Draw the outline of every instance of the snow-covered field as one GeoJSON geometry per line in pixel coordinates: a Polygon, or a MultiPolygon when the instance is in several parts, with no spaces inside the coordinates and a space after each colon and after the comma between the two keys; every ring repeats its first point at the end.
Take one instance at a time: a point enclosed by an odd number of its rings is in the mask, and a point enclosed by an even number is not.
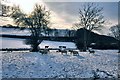
{"type": "Polygon", "coordinates": [[[118,55],[117,50],[95,50],[95,54],[90,54],[87,52],[79,52],[79,55],[64,54],[63,55],[58,52],[52,51],[51,51],[47,54],[43,54],[35,52],[34,53],[30,52],[2,52],[2,77],[5,78],[13,77],[22,78],[69,78],[89,78],[95,76],[94,73],[95,73],[100,76],[99,77],[103,78],[108,77],[116,77],[117,79],[118,63],[118,55]],[[110,75],[107,75],[108,74],[110,75]]]}
{"type": "Polygon", "coordinates": [[[30,34],[29,30],[25,29],[26,30],[22,30],[11,28],[1,28],[0,26],[0,28],[2,31],[0,33],[1,34],[14,35],[18,35],[27,36],[25,35],[29,36],[30,34]]]}
{"type": "Polygon", "coordinates": [[[0,38],[0,40],[2,43],[2,48],[30,48],[30,45],[25,45],[24,40],[26,39],[21,39],[7,38],[0,38]]]}
{"type": "MultiPolygon", "coordinates": [[[[42,54],[38,52],[15,52],[0,52],[0,61],[2,65],[2,69],[0,65],[0,76],[1,78],[1,73],[3,78],[16,78],[14,77],[21,78],[90,78],[98,77],[103,78],[107,77],[108,78],[117,78],[118,70],[118,55],[117,50],[95,50],[95,54],[89,54],[89,52],[79,52],[79,55],[73,55],[68,52],[66,53],[68,54],[61,54],[60,52],[52,51],[51,51],[47,54],[42,54]]],[[[30,48],[30,46],[24,44],[24,39],[20,39],[4,38],[0,38],[0,46],[3,45],[0,48],[30,48]]],[[[76,48],[75,44],[71,42],[66,42],[48,41],[44,40],[39,46],[39,47],[44,48],[45,46],[49,46],[51,48],[57,48],[60,46],[65,46],[68,48],[76,48]]],[[[2,28],[0,26],[1,33],[0,31],[0,36],[1,34],[16,35],[30,35],[29,31],[27,29],[23,30],[16,29],[10,28],[12,29],[2,28]]],[[[3,22],[2,22],[3,24],[5,23],[3,22]]]]}
{"type": "MultiPolygon", "coordinates": [[[[0,40],[2,43],[2,48],[30,48],[30,45],[27,45],[24,43],[25,39],[21,39],[7,38],[0,38],[0,40]]],[[[59,48],[59,46],[66,46],[68,48],[76,48],[75,44],[72,42],[63,42],[53,41],[43,40],[39,46],[41,48],[45,48],[45,46],[49,46],[49,48],[59,48]]]]}
{"type": "MultiPolygon", "coordinates": [[[[5,78],[11,78],[9,77],[15,78],[13,77],[22,78],[69,78],[90,78],[95,76],[95,74],[99,77],[103,78],[108,77],[117,77],[118,65],[118,55],[117,50],[95,50],[95,54],[89,54],[89,52],[79,52],[79,55],[73,55],[68,52],[67,54],[63,54],[63,56],[60,52],[52,51],[51,51],[47,54],[42,54],[38,52],[34,53],[30,52],[0,52],[2,55],[2,77],[5,78]]],[[[30,46],[24,44],[23,41],[25,40],[21,39],[2,38],[0,38],[1,41],[2,39],[2,48],[29,48],[30,46]]],[[[66,42],[48,41],[44,40],[39,46],[42,48],[47,45],[51,47],[49,48],[58,48],[58,46],[65,46],[68,48],[76,48],[75,44],[71,42],[66,42]]],[[[1,57],[0,59],[1,61],[1,57]]]]}

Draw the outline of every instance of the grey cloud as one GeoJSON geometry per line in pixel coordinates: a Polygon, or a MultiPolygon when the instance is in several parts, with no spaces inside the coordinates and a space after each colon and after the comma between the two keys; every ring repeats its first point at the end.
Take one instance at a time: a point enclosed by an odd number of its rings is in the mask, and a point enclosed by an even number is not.
{"type": "MultiPolygon", "coordinates": [[[[83,7],[81,5],[84,3],[82,2],[46,2],[47,5],[50,9],[51,10],[55,12],[60,16],[62,17],[63,16],[68,14],[69,17],[63,17],[67,20],[65,21],[72,23],[70,22],[74,21],[74,18],[72,17],[78,18],[78,14],[79,8],[83,7]],[[70,18],[71,17],[73,18],[70,18]]],[[[119,20],[118,19],[118,6],[117,2],[100,2],[96,3],[100,5],[99,6],[104,8],[103,15],[104,13],[105,18],[111,20],[109,19],[113,20],[112,19],[115,21],[119,20]]]]}
{"type": "MultiPolygon", "coordinates": [[[[49,8],[49,9],[53,11],[58,15],[59,15],[59,17],[63,18],[67,24],[72,24],[76,22],[77,22],[79,16],[78,12],[81,7],[82,9],[82,4],[83,6],[84,2],[45,2],[45,3],[49,8]]],[[[106,21],[111,23],[112,24],[107,23],[109,24],[105,26],[107,27],[102,30],[104,31],[99,31],[103,34],[107,34],[109,32],[109,28],[114,25],[118,22],[118,3],[116,2],[96,2],[96,4],[97,4],[101,7],[103,7],[103,15],[104,15],[106,20],[108,20],[106,21]]]]}

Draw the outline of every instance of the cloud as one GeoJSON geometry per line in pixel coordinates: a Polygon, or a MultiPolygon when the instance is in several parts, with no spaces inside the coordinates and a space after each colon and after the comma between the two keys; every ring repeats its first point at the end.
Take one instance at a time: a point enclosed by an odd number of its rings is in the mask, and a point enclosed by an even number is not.
{"type": "Polygon", "coordinates": [[[71,25],[76,22],[75,19],[76,21],[76,17],[70,15],[63,12],[63,13],[58,14],[52,11],[51,12],[51,18],[52,28],[54,28],[67,29],[65,28],[69,29],[73,26],[71,25]]]}
{"type": "Polygon", "coordinates": [[[3,4],[10,6],[19,5],[22,10],[26,13],[31,13],[29,12],[33,11],[34,5],[37,3],[44,5],[42,0],[4,0],[6,1],[2,1],[2,5],[3,4]]]}
{"type": "Polygon", "coordinates": [[[62,3],[56,2],[58,3],[52,2],[54,3],[50,2],[47,2],[49,3],[45,3],[48,8],[49,6],[50,11],[52,12],[51,15],[52,15],[51,18],[51,22],[53,23],[52,27],[60,28],[65,29],[65,28],[70,29],[71,29],[71,28],[73,24],[73,23],[77,22],[78,16],[73,14],[77,11],[72,10],[74,9],[69,9],[69,5],[70,7],[71,5],[67,3],[62,3]],[[69,11],[71,12],[68,12],[69,11]]]}
{"type": "Polygon", "coordinates": [[[14,20],[8,17],[0,17],[0,26],[3,25],[1,26],[9,24],[14,25],[15,25],[13,21],[14,20]]]}
{"type": "MultiPolygon", "coordinates": [[[[79,18],[79,14],[78,12],[80,8],[82,8],[81,6],[85,3],[83,2],[47,2],[44,0],[28,0],[30,1],[26,0],[22,1],[23,0],[9,0],[12,1],[16,4],[22,5],[20,6],[23,10],[24,8],[24,11],[28,11],[29,12],[33,10],[33,7],[35,3],[41,4],[45,6],[46,6],[47,9],[50,10],[51,14],[51,25],[52,23],[51,27],[53,28],[70,29],[74,23],[77,23],[79,18]]],[[[113,2],[98,2],[100,3],[96,3],[100,6],[104,8],[103,14],[108,23],[106,23],[106,28],[102,31],[107,30],[104,32],[107,32],[110,27],[116,24],[118,24],[118,9],[117,5],[118,7],[117,3],[113,2]]]]}
{"type": "MultiPolygon", "coordinates": [[[[67,28],[65,27],[70,28],[71,28],[73,23],[78,22],[78,18],[79,16],[78,12],[79,8],[83,8],[81,6],[85,3],[81,2],[83,3],[79,2],[75,3],[77,2],[45,2],[46,4],[49,8],[51,10],[59,17],[54,16],[52,17],[59,19],[54,22],[57,24],[54,24],[54,27],[59,28],[56,26],[61,26],[63,28],[67,28]]],[[[99,6],[104,8],[103,13],[104,17],[105,15],[106,24],[104,28],[103,27],[103,31],[99,31],[103,34],[107,34],[109,32],[109,28],[114,25],[118,24],[118,7],[117,2],[101,2],[97,3],[99,6]]]]}

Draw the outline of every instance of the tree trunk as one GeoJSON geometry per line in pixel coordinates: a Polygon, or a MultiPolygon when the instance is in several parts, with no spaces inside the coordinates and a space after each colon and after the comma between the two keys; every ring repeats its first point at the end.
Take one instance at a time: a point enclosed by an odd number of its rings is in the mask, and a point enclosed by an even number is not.
{"type": "Polygon", "coordinates": [[[87,44],[86,37],[87,39],[86,34],[86,29],[84,27],[84,44],[83,51],[86,51],[87,49],[87,44]]]}
{"type": "Polygon", "coordinates": [[[38,52],[39,50],[39,49],[38,45],[40,44],[34,44],[32,47],[31,53],[32,52],[38,52]]]}
{"type": "Polygon", "coordinates": [[[31,38],[32,42],[31,43],[31,48],[32,46],[31,52],[38,52],[39,50],[39,44],[43,41],[39,39],[39,36],[34,36],[32,37],[31,38]]]}
{"type": "Polygon", "coordinates": [[[90,29],[87,35],[87,43],[86,43],[88,48],[88,45],[89,47],[92,41],[91,38],[92,36],[91,35],[91,31],[90,29]]]}

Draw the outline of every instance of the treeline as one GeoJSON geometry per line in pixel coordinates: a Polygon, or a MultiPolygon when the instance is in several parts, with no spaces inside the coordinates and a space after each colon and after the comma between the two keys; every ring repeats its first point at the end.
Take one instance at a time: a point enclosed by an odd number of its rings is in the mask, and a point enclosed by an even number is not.
{"type": "MultiPolygon", "coordinates": [[[[41,40],[45,40],[56,41],[69,42],[75,42],[73,41],[77,38],[75,37],[68,37],[56,36],[58,37],[52,36],[42,36],[38,38],[41,40]]],[[[31,37],[32,36],[28,36],[14,35],[9,35],[3,34],[5,35],[0,35],[0,37],[14,38],[26,39],[30,39],[31,37]]]]}
{"type": "Polygon", "coordinates": [[[6,25],[0,26],[0,27],[5,28],[11,28],[23,30],[28,28],[24,27],[14,26],[10,24],[8,24],[6,25]]]}
{"type": "MultiPolygon", "coordinates": [[[[70,37],[74,37],[76,31],[75,30],[63,29],[57,29],[47,28],[45,29],[41,29],[41,35],[44,36],[59,36],[70,37]]],[[[0,26],[0,27],[5,28],[9,28],[9,29],[13,28],[13,29],[26,30],[24,29],[30,30],[32,28],[25,27],[15,26],[8,24],[9,25],[0,26]]],[[[14,35],[14,34],[13,33],[13,35],[14,35]]]]}

